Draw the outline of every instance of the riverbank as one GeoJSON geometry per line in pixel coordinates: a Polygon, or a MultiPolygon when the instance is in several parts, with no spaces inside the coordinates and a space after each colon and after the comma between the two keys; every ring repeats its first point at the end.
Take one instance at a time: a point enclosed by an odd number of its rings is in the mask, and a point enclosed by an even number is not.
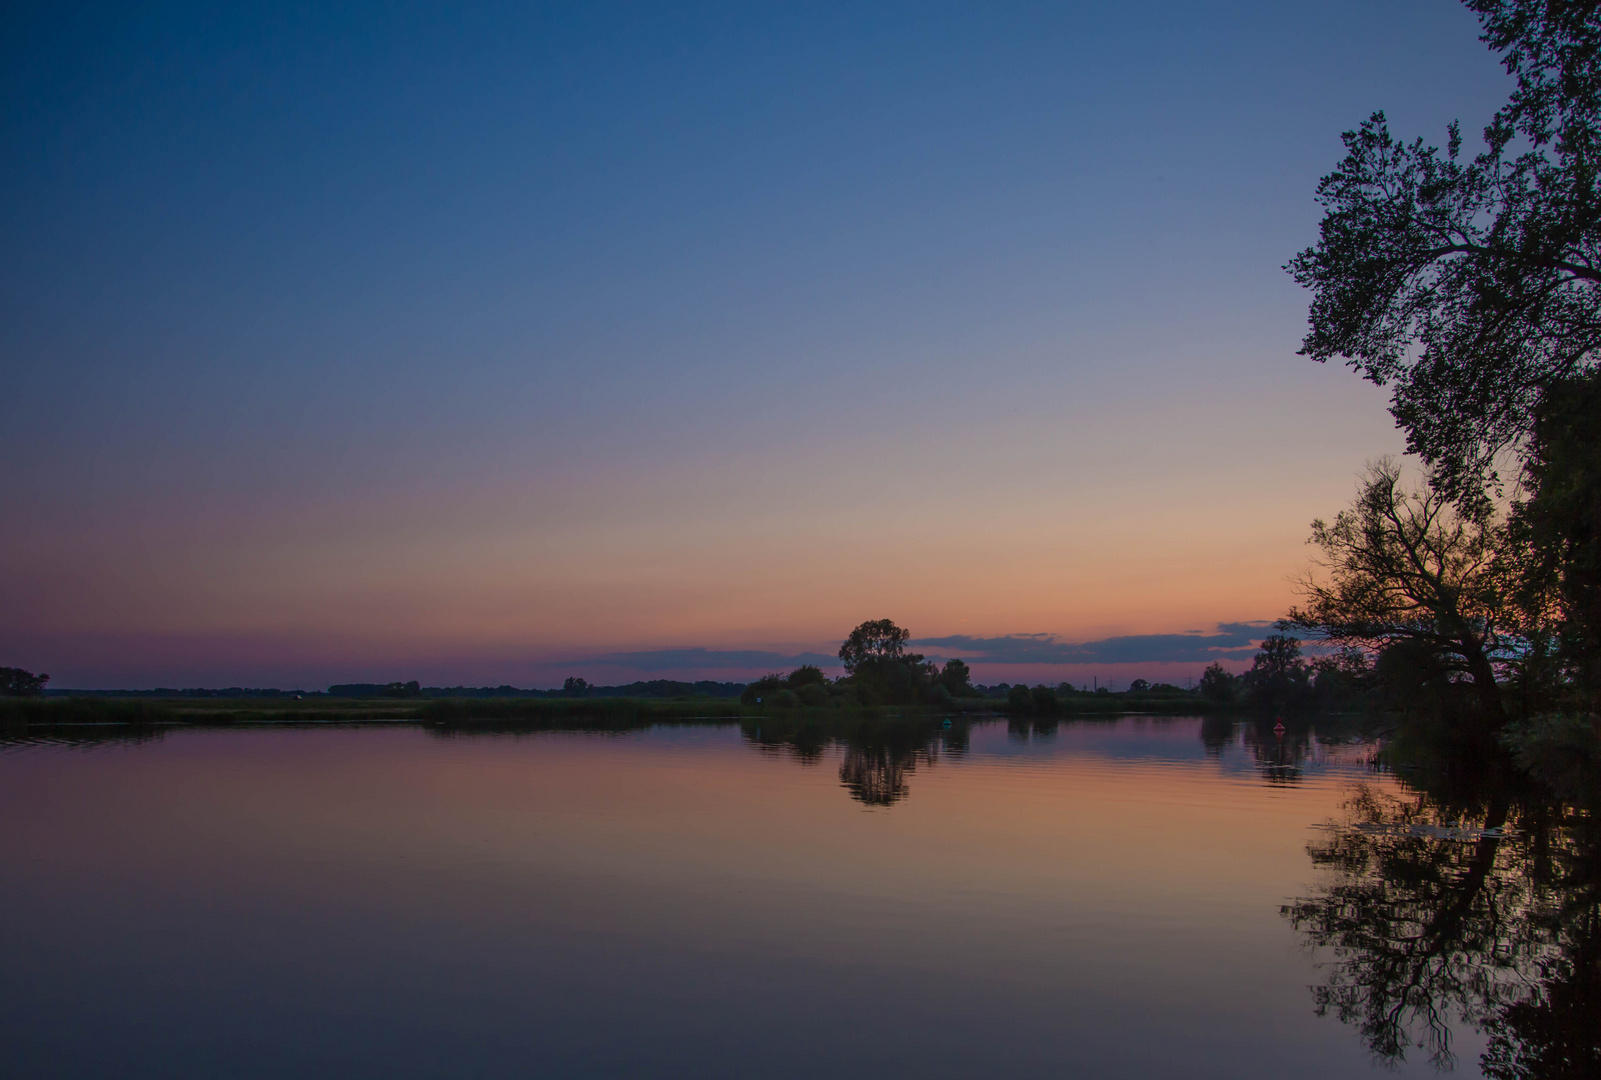
{"type": "MultiPolygon", "coordinates": [[[[346,698],[165,698],[88,696],[60,698],[0,698],[0,727],[126,726],[223,726],[253,724],[306,724],[413,723],[445,726],[626,727],[675,722],[737,722],[765,717],[818,718],[841,715],[887,718],[905,717],[1034,715],[995,698],[964,698],[939,706],[896,706],[812,709],[746,705],[729,698],[346,698]]],[[[1061,718],[1138,714],[1195,715],[1215,710],[1199,696],[1149,696],[1126,694],[1073,695],[1058,699],[1049,715],[1061,718]]]]}

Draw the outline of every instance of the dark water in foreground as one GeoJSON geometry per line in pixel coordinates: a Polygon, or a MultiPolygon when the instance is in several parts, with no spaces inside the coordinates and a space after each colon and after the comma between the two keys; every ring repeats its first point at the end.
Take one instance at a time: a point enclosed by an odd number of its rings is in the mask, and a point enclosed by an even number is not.
{"type": "MultiPolygon", "coordinates": [[[[0,1075],[12,1077],[405,1077],[409,1076],[712,1077],[1335,1077],[1375,1075],[1375,1045],[1403,1075],[1433,1075],[1442,1050],[1472,1077],[1498,1028],[1463,1022],[1442,995],[1439,1019],[1402,1026],[1401,1059],[1359,1015],[1337,1019],[1340,980],[1361,982],[1364,968],[1309,946],[1319,919],[1337,934],[1365,909],[1345,889],[1378,882],[1382,907],[1406,891],[1362,845],[1386,844],[1454,877],[1491,846],[1488,882],[1500,889],[1511,842],[1441,827],[1399,782],[1369,766],[1370,747],[1303,742],[1292,748],[1193,719],[1128,719],[1026,733],[995,723],[909,746],[762,745],[735,727],[662,727],[632,733],[440,736],[416,727],[175,731],[150,743],[79,746],[40,742],[0,747],[0,1075]]],[[[1457,902],[1447,890],[1411,897],[1425,908],[1457,902]]]]}

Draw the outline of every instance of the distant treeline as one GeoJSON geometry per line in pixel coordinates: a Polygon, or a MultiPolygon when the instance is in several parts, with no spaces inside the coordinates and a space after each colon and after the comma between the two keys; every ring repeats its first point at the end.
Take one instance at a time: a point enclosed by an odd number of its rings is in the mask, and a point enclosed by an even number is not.
{"type": "Polygon", "coordinates": [[[565,688],[545,690],[504,685],[493,687],[426,687],[417,682],[333,684],[326,691],[239,687],[213,688],[161,688],[142,690],[85,690],[63,689],[43,690],[43,696],[151,699],[426,699],[558,698],[737,698],[747,685],[737,682],[652,680],[620,685],[596,686],[579,679],[568,679],[565,688]]]}
{"type": "Polygon", "coordinates": [[[955,657],[941,664],[905,650],[912,633],[887,618],[860,623],[842,643],[838,655],[846,675],[831,679],[816,665],[803,665],[787,673],[774,672],[745,686],[741,703],[766,710],[811,709],[858,709],[885,706],[919,706],[945,713],[1004,712],[1040,716],[1146,711],[1174,713],[1203,711],[1210,703],[1196,691],[1135,678],[1126,693],[1114,693],[1108,687],[1089,692],[1064,681],[1056,686],[999,684],[990,686],[972,684],[970,666],[955,657]]]}
{"type": "Polygon", "coordinates": [[[690,682],[663,679],[642,681],[619,685],[593,685],[580,678],[568,678],[561,689],[544,690],[503,685],[495,687],[423,687],[417,682],[381,684],[364,683],[336,684],[328,688],[327,696],[340,698],[417,697],[441,699],[466,698],[682,698],[690,697],[738,698],[746,684],[705,680],[690,682]]]}
{"type": "MultiPolygon", "coordinates": [[[[376,683],[335,684],[322,691],[240,687],[206,688],[104,689],[98,690],[44,689],[41,696],[52,698],[111,698],[157,700],[266,699],[307,700],[328,699],[468,699],[693,698],[738,699],[753,683],[705,681],[688,682],[662,679],[615,685],[583,685],[545,690],[504,685],[492,687],[426,687],[417,682],[380,684],[376,683]]],[[[1003,682],[994,685],[976,684],[969,686],[970,698],[1005,702],[1019,691],[1030,692],[1041,688],[1003,682]]],[[[1137,696],[1194,696],[1194,692],[1165,684],[1152,684],[1136,679],[1127,693],[1137,696]]],[[[1090,692],[1064,682],[1051,689],[1057,697],[1090,696],[1090,692]]],[[[1120,698],[1126,695],[1101,687],[1097,695],[1120,698]]]]}
{"type": "Polygon", "coordinates": [[[271,699],[123,698],[106,695],[55,698],[0,696],[0,744],[29,736],[28,729],[85,726],[117,727],[202,726],[395,722],[454,727],[464,725],[485,730],[626,730],[655,723],[729,721],[745,717],[746,711],[735,699],[681,698],[634,699],[611,697],[581,699],[543,698],[473,698],[396,700],[389,698],[342,699],[320,694],[271,699]]]}
{"type": "Polygon", "coordinates": [[[269,698],[284,698],[289,699],[332,696],[315,691],[287,690],[272,688],[229,687],[225,688],[159,688],[144,690],[131,690],[115,689],[107,690],[51,689],[43,691],[43,696],[55,698],[70,697],[87,697],[159,699],[193,698],[198,699],[269,698]]]}
{"type": "MultiPolygon", "coordinates": [[[[544,710],[523,708],[538,702],[576,704],[586,700],[676,702],[702,713],[708,710],[695,701],[737,703],[749,710],[922,706],[950,713],[1001,711],[1042,716],[1146,709],[1165,712],[1186,711],[1223,702],[1208,694],[1136,678],[1124,695],[1103,687],[1092,693],[1065,682],[1055,685],[973,684],[968,664],[957,658],[940,664],[904,650],[911,633],[885,618],[859,624],[840,647],[839,656],[846,675],[832,679],[816,665],[804,665],[786,674],[773,673],[751,682],[641,680],[619,685],[593,685],[580,677],[568,677],[559,689],[522,688],[507,684],[491,687],[423,686],[419,680],[333,684],[323,691],[241,687],[134,690],[42,690],[48,678],[16,669],[0,669],[0,698],[50,697],[57,700],[51,714],[64,722],[90,722],[91,709],[81,720],[65,721],[69,701],[121,703],[116,715],[130,722],[153,722],[153,714],[134,707],[139,703],[169,702],[186,723],[204,714],[207,723],[253,721],[281,711],[299,721],[320,710],[322,719],[363,719],[382,711],[384,719],[455,720],[466,714],[459,708],[433,709],[431,704],[482,702],[466,711],[480,717],[545,716],[544,710]]],[[[11,707],[13,719],[28,712],[11,707]]],[[[32,722],[48,722],[41,713],[32,722]]],[[[109,719],[104,709],[94,716],[109,719]]]]}

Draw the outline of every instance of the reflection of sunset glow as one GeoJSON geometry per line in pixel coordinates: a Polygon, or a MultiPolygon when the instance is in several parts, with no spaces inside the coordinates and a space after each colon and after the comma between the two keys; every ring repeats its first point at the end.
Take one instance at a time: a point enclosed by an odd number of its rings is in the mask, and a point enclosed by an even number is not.
{"type": "Polygon", "coordinates": [[[103,1043],[125,1059],[176,1061],[250,1043],[262,1075],[334,1075],[312,1068],[334,1053],[344,1076],[354,1061],[387,1061],[402,1075],[424,1054],[450,1053],[451,1071],[500,1075],[556,1060],[563,1075],[662,1075],[661,1062],[717,1064],[685,1074],[743,1074],[742,1062],[786,1062],[785,1076],[881,1076],[885,1000],[916,1010],[923,1031],[896,1047],[897,1061],[918,1075],[1056,1075],[1064,1062],[1094,1075],[1162,1075],[1171,1062],[1226,1062],[1228,1075],[1268,1080],[1314,1059],[1338,1076],[1366,1067],[1361,1046],[1305,1004],[1310,968],[1277,911],[1311,882],[1307,827],[1332,815],[1343,797],[1342,772],[1309,767],[1295,784],[1273,786],[1238,741],[1209,757],[1197,719],[1048,724],[1021,739],[1004,724],[975,726],[960,750],[916,755],[915,766],[886,771],[832,743],[813,758],[760,748],[736,728],[659,728],[626,735],[430,735],[420,728],[171,730],[139,745],[0,747],[0,812],[27,827],[0,831],[0,865],[8,866],[4,1060],[76,1062],[103,1043]]]}
{"type": "MultiPolygon", "coordinates": [[[[61,829],[84,819],[116,820],[135,789],[150,799],[143,827],[171,827],[195,805],[216,807],[205,834],[233,849],[260,843],[287,858],[295,852],[375,868],[404,851],[460,902],[473,903],[463,880],[533,883],[552,882],[589,872],[597,860],[710,907],[683,917],[712,924],[723,915],[714,865],[731,858],[775,886],[802,894],[872,892],[892,881],[919,881],[929,897],[963,907],[976,896],[1038,898],[1064,889],[1093,911],[1160,911],[1176,890],[1244,903],[1273,882],[1304,876],[1306,827],[1337,805],[1339,782],[1313,776],[1285,789],[1257,768],[1221,776],[1208,760],[1115,759],[1130,734],[1151,733],[1187,755],[1201,747],[1197,720],[1149,720],[1062,725],[1043,737],[1043,756],[996,755],[1007,741],[1004,724],[978,728],[968,752],[925,757],[896,775],[904,790],[878,826],[844,829],[843,822],[867,809],[839,784],[855,774],[848,750],[830,747],[816,770],[788,755],[758,754],[730,728],[694,729],[658,737],[560,735],[459,737],[438,743],[417,731],[177,733],[145,749],[72,756],[74,808],[49,803],[61,829]],[[1270,789],[1282,812],[1263,814],[1260,803],[1270,789]],[[124,753],[138,754],[141,772],[126,772],[124,753]]],[[[173,849],[160,859],[166,890],[198,890],[213,872],[211,854],[173,849]]],[[[156,834],[130,849],[109,832],[101,857],[129,872],[165,847],[156,834]]],[[[9,770],[14,798],[50,780],[36,758],[28,773],[9,770]]],[[[589,914],[557,903],[562,919],[612,918],[615,912],[589,914]]],[[[301,888],[292,878],[274,888],[301,888]]]]}

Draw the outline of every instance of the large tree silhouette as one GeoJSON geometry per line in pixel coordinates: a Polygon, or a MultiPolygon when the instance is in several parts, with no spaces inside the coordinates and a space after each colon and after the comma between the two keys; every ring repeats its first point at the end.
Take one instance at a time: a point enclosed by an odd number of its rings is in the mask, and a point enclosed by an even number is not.
{"type": "Polygon", "coordinates": [[[1601,5],[1573,0],[1466,0],[1482,21],[1483,38],[1517,80],[1517,90],[1483,129],[1484,151],[1467,158],[1458,125],[1449,126],[1446,150],[1393,136],[1382,112],[1343,135],[1348,156],[1318,185],[1318,200],[1326,207],[1319,243],[1296,256],[1286,268],[1314,294],[1302,352],[1319,362],[1338,357],[1379,385],[1394,385],[1392,410],[1412,450],[1428,462],[1449,494],[1472,491],[1501,448],[1526,449],[1538,409],[1549,387],[1595,366],[1601,336],[1601,5]]]}

